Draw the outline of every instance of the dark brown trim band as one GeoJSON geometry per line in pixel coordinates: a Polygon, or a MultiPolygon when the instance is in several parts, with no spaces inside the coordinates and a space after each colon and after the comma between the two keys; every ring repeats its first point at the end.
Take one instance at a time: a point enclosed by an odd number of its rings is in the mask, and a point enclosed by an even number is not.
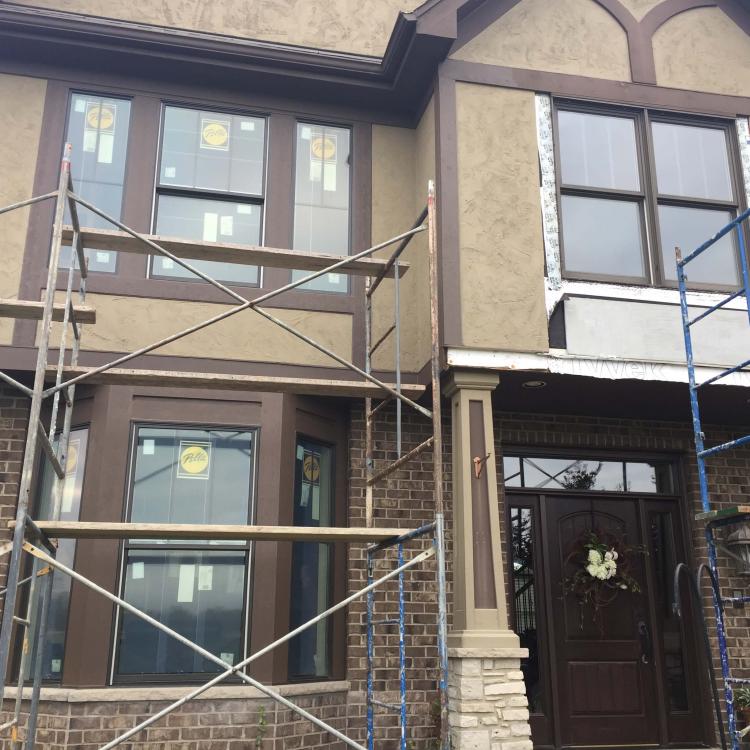
{"type": "Polygon", "coordinates": [[[724,117],[750,116],[750,97],[743,97],[708,93],[565,74],[454,60],[448,60],[441,65],[440,74],[454,81],[480,84],[548,93],[557,96],[617,104],[628,104],[650,108],[670,110],[699,115],[716,115],[724,117]]]}

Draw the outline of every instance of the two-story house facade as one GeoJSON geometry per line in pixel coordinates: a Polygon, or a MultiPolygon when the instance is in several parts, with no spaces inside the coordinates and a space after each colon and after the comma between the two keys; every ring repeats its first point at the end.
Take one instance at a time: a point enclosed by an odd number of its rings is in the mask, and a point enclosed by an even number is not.
{"type": "MultiPolygon", "coordinates": [[[[99,0],[0,1],[0,205],[54,191],[64,143],[72,144],[71,171],[75,193],[137,232],[188,240],[350,255],[408,230],[425,205],[429,180],[436,184],[440,344],[447,501],[450,737],[456,750],[520,750],[571,747],[711,747],[716,741],[697,612],[680,620],[672,609],[674,566],[706,559],[703,529],[694,519],[699,505],[674,249],[692,250],[750,205],[750,7],[742,0],[479,0],[275,2],[144,0],[116,6],[99,0]],[[591,536],[608,550],[616,548],[624,587],[585,597],[574,575],[591,536]]],[[[339,396],[100,383],[78,387],[61,518],[72,521],[364,526],[366,505],[363,402],[339,396]],[[184,449],[199,448],[206,460],[185,468],[184,449]]],[[[58,556],[77,571],[234,664],[365,584],[367,573],[361,546],[275,542],[204,544],[158,540],[61,540],[58,556]]],[[[145,626],[90,590],[55,575],[37,746],[98,748],[210,675],[214,666],[145,626]]],[[[92,368],[227,310],[227,296],[166,258],[90,246],[87,297],[97,321],[86,328],[79,364],[92,368]]],[[[304,639],[299,638],[255,661],[249,673],[364,742],[365,644],[362,604],[353,604],[304,639]]],[[[133,366],[148,370],[346,380],[356,377],[334,359],[248,311],[138,357],[133,366]]],[[[145,731],[139,742],[166,748],[327,747],[335,740],[241,684],[230,683],[145,731]]],[[[275,315],[364,369],[365,279],[332,273],[267,303],[275,315]]],[[[66,271],[46,290],[53,206],[43,203],[0,218],[4,240],[0,298],[33,300],[65,292],[66,271]]],[[[436,747],[437,634],[435,592],[426,584],[408,591],[407,672],[411,747],[436,747]]],[[[399,303],[402,379],[429,401],[430,307],[426,238],[421,234],[406,249],[399,303]]],[[[747,302],[738,296],[696,332],[696,362],[706,378],[748,357],[747,302]]],[[[427,452],[375,493],[375,525],[409,528],[431,520],[427,452]]],[[[27,400],[4,385],[0,405],[0,519],[13,519],[28,417],[27,400]]],[[[743,284],[737,242],[729,235],[689,275],[688,302],[698,314],[743,284]]],[[[741,371],[706,389],[704,417],[710,442],[728,441],[747,430],[750,376],[741,371]]],[[[298,278],[300,271],[200,260],[198,268],[251,301],[298,278]]],[[[0,368],[30,385],[36,361],[37,321],[0,321],[0,368]]],[[[717,503],[734,504],[745,494],[750,463],[739,451],[714,463],[708,478],[717,503]]],[[[385,281],[372,321],[375,340],[392,326],[393,282],[385,281]]],[[[376,448],[393,459],[393,405],[383,409],[374,427],[376,448]]],[[[51,469],[40,455],[34,483],[36,514],[47,513],[51,469]]],[[[423,442],[426,427],[417,415],[404,418],[403,453],[423,442]]],[[[389,381],[396,367],[393,349],[384,345],[373,359],[373,371],[389,381]]],[[[737,647],[748,626],[742,612],[728,619],[729,644],[737,647]]],[[[398,741],[397,722],[377,716],[384,744],[398,741]]],[[[109,228],[100,216],[81,209],[81,223],[96,231],[109,228]]],[[[733,574],[727,587],[746,593],[747,579],[733,574]]],[[[383,689],[399,672],[383,664],[383,689]]],[[[750,678],[746,655],[735,666],[750,678]]]]}

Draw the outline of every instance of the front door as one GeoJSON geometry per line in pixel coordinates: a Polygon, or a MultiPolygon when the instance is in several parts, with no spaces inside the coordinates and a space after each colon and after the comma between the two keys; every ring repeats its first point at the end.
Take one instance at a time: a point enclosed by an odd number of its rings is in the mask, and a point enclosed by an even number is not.
{"type": "Polygon", "coordinates": [[[551,490],[543,494],[520,491],[514,495],[506,486],[512,579],[512,614],[522,645],[531,651],[523,666],[531,712],[532,737],[537,747],[621,747],[701,744],[704,739],[704,710],[699,683],[694,634],[688,621],[677,620],[672,610],[672,577],[676,564],[686,558],[677,497],[551,490]],[[631,549],[620,563],[640,592],[607,590],[598,608],[581,600],[563,584],[581,568],[580,544],[591,531],[631,549]]]}
{"type": "Polygon", "coordinates": [[[606,600],[597,609],[591,604],[582,604],[574,593],[562,594],[560,582],[574,574],[580,563],[569,558],[588,532],[596,530],[599,538],[617,538],[631,545],[640,544],[643,540],[639,530],[637,501],[628,499],[589,499],[566,497],[546,497],[545,517],[548,557],[546,570],[550,586],[550,616],[553,623],[553,690],[556,695],[559,732],[563,745],[651,745],[659,743],[658,710],[653,648],[653,632],[643,554],[630,554],[629,573],[641,589],[641,594],[614,590],[606,591],[606,600]]]}

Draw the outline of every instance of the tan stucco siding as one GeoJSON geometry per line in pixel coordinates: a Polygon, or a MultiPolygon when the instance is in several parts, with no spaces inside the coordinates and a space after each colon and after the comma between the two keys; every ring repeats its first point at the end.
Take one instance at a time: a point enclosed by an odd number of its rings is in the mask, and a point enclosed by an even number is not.
{"type": "Polygon", "coordinates": [[[618,80],[630,81],[630,68],[626,34],[617,21],[606,11],[592,0],[523,0],[456,52],[454,58],[466,61],[618,80]]]}
{"type": "Polygon", "coordinates": [[[187,29],[310,47],[381,56],[400,11],[407,11],[419,4],[419,0],[255,0],[248,2],[232,0],[130,0],[121,3],[110,0],[17,0],[20,4],[174,28],[187,29]]]}
{"type": "Polygon", "coordinates": [[[631,13],[637,20],[641,20],[647,13],[655,7],[661,4],[664,0],[620,0],[620,3],[631,12],[631,13]]]}
{"type": "Polygon", "coordinates": [[[548,349],[547,322],[544,300],[544,261],[537,159],[534,94],[530,92],[465,84],[457,84],[460,286],[463,345],[467,347],[536,352],[548,349]]]}
{"type": "MultiPolygon", "coordinates": [[[[435,176],[435,145],[434,106],[431,100],[416,130],[375,125],[373,129],[372,202],[372,242],[377,243],[404,232],[412,226],[422,208],[426,205],[427,182],[435,176]]],[[[400,285],[402,369],[413,372],[420,370],[429,358],[429,284],[426,241],[424,235],[416,235],[401,258],[411,265],[400,285]]],[[[392,324],[394,312],[393,282],[384,282],[374,295],[373,318],[373,342],[392,324]]],[[[375,354],[373,364],[376,369],[391,369],[394,365],[392,337],[375,354]]],[[[395,245],[381,252],[381,256],[389,256],[395,245]]]]}
{"type": "Polygon", "coordinates": [[[653,36],[653,45],[658,85],[731,95],[747,96],[750,91],[750,37],[719,9],[714,7],[707,7],[690,10],[673,17],[660,27],[653,36]]]}
{"type": "MultiPolygon", "coordinates": [[[[3,167],[3,176],[0,182],[0,207],[32,197],[34,179],[46,88],[46,80],[0,74],[0,130],[6,137],[0,139],[0,163],[3,167]]],[[[0,276],[0,298],[17,298],[18,294],[28,221],[29,209],[21,209],[0,216],[0,234],[2,238],[2,272],[0,276]]],[[[9,344],[12,338],[13,321],[0,318],[0,344],[9,344]]]]}
{"type": "MultiPolygon", "coordinates": [[[[97,310],[97,323],[87,326],[83,337],[84,349],[94,351],[127,352],[139,348],[227,310],[227,305],[89,294],[86,301],[97,310]]],[[[157,350],[156,354],[261,362],[337,367],[336,362],[296,337],[251,311],[244,311],[157,350]]],[[[305,333],[347,359],[352,359],[352,319],[350,315],[296,310],[272,309],[271,314],[305,333]]],[[[59,326],[55,327],[53,342],[58,340],[59,326]]]]}

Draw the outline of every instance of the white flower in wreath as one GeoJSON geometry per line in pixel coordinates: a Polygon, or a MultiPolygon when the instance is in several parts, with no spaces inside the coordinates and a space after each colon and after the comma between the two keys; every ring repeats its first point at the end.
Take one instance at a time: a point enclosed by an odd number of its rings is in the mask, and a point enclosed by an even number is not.
{"type": "Polygon", "coordinates": [[[588,554],[588,562],[594,565],[602,564],[602,556],[600,552],[594,549],[591,549],[588,554]]]}

